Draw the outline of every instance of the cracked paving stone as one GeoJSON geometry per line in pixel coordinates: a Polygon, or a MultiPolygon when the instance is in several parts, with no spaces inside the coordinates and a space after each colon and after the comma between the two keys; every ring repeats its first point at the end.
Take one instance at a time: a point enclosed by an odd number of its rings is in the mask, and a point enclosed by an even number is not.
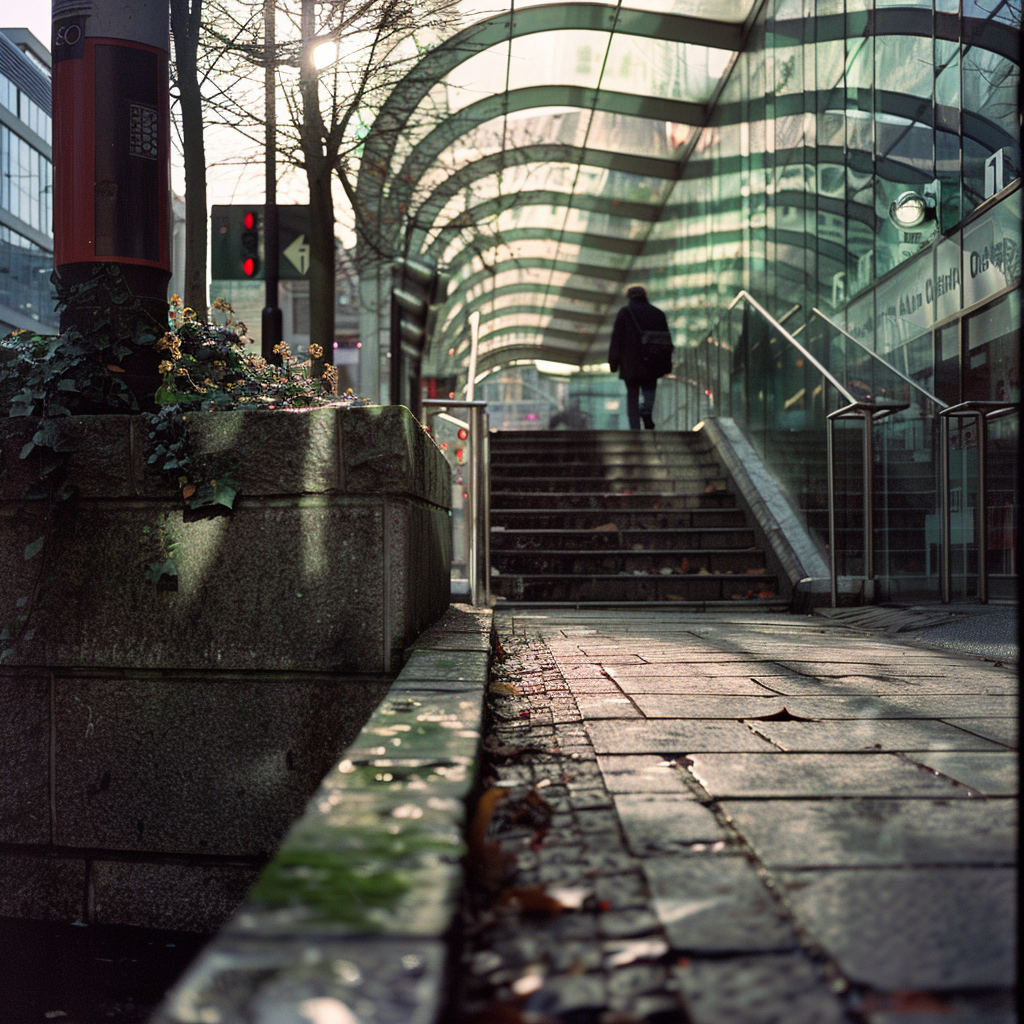
{"type": "Polygon", "coordinates": [[[607,789],[613,793],[679,793],[688,792],[683,776],[683,768],[674,760],[667,760],[657,755],[628,755],[606,754],[596,757],[607,789]]]}
{"type": "Polygon", "coordinates": [[[1015,871],[1011,868],[962,868],[877,869],[869,871],[847,869],[785,873],[780,876],[796,919],[806,927],[851,980],[880,990],[948,990],[1012,986],[1015,974],[1015,871]]]}
{"type": "Polygon", "coordinates": [[[979,736],[1015,749],[1018,743],[1019,726],[1016,718],[962,718],[946,717],[945,721],[950,724],[979,736]]]}
{"type": "Polygon", "coordinates": [[[988,796],[1015,796],[1018,791],[1018,763],[1015,755],[1007,751],[992,753],[958,751],[954,752],[941,752],[917,753],[909,755],[911,760],[988,796]]]}
{"type": "Polygon", "coordinates": [[[693,953],[766,952],[793,948],[796,944],[794,932],[781,907],[765,886],[753,865],[742,856],[714,856],[689,859],[681,864],[675,857],[652,857],[643,862],[655,909],[674,949],[693,953]]]}
{"type": "Polygon", "coordinates": [[[674,969],[691,1024],[841,1024],[847,1019],[843,1006],[805,957],[800,954],[737,957],[720,959],[694,959],[674,969]]]}
{"type": "Polygon", "coordinates": [[[755,735],[743,724],[727,720],[703,721],[644,720],[640,721],[601,721],[586,724],[596,754],[640,754],[645,753],[672,754],[679,751],[692,752],[750,752],[775,750],[768,741],[755,735]]]}

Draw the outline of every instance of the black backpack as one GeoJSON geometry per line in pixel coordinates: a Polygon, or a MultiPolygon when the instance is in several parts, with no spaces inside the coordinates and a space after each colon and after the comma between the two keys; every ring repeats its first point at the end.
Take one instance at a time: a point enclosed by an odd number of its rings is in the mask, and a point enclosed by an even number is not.
{"type": "Polygon", "coordinates": [[[670,331],[652,330],[644,330],[640,325],[634,313],[630,308],[629,312],[640,333],[641,353],[641,361],[647,375],[653,378],[661,377],[671,373],[673,365],[673,346],[672,337],[670,331]]]}

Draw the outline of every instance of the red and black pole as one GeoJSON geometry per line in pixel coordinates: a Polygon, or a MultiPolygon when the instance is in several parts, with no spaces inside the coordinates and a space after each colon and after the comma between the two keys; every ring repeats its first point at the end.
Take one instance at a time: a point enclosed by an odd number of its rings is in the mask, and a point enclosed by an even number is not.
{"type": "MultiPolygon", "coordinates": [[[[169,6],[167,0],[52,0],[54,227],[55,266],[65,289],[88,280],[104,265],[118,264],[127,287],[158,326],[167,323],[167,287],[171,274],[171,214],[169,86],[169,6]]],[[[139,350],[136,366],[123,365],[129,373],[149,372],[148,363],[157,359],[155,351],[139,350]]],[[[80,321],[73,305],[62,314],[62,330],[80,321]]]]}

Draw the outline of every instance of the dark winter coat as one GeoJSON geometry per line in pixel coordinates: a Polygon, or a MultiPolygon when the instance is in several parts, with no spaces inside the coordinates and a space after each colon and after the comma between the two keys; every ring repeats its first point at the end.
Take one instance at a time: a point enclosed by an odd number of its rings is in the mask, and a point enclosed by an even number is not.
{"type": "Polygon", "coordinates": [[[642,362],[640,337],[642,330],[659,331],[668,331],[667,319],[664,312],[646,300],[630,299],[627,305],[620,308],[614,323],[609,350],[608,361],[612,372],[618,371],[619,377],[627,382],[653,383],[656,377],[652,379],[645,370],[642,362]]]}

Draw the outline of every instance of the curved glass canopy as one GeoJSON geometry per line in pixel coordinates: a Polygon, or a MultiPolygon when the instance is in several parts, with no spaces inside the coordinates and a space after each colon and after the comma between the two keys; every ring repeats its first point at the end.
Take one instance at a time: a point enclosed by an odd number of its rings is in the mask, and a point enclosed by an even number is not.
{"type": "Polygon", "coordinates": [[[753,0],[632,0],[628,3],[519,3],[507,11],[467,4],[469,26],[427,52],[386,101],[365,141],[357,192],[363,250],[383,257],[418,256],[441,264],[453,279],[425,357],[431,374],[456,375],[467,363],[470,313],[480,313],[478,364],[480,371],[513,359],[534,358],[578,365],[603,361],[605,344],[596,341],[610,313],[617,307],[635,261],[659,218],[699,128],[706,123],[708,104],[740,43],[753,0]]]}

